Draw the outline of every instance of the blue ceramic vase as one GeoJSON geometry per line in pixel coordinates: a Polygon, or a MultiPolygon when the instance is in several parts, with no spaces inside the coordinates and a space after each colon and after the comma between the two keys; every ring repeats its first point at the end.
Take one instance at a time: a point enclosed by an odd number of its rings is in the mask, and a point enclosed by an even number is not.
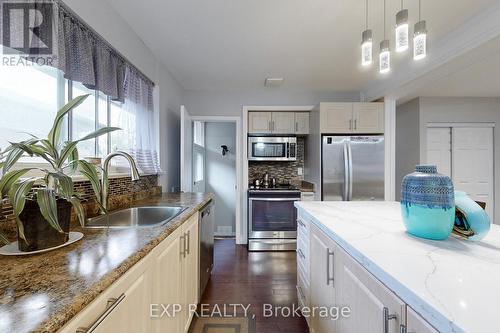
{"type": "Polygon", "coordinates": [[[484,238],[489,231],[491,222],[487,214],[484,209],[464,192],[456,190],[455,195],[456,212],[455,223],[453,233],[465,239],[473,241],[478,241],[484,238]]]}
{"type": "Polygon", "coordinates": [[[437,240],[443,240],[449,237],[453,229],[455,217],[454,189],[451,179],[447,176],[437,173],[437,167],[433,165],[418,165],[415,172],[404,177],[401,190],[401,209],[403,221],[408,233],[423,238],[437,240]]]}

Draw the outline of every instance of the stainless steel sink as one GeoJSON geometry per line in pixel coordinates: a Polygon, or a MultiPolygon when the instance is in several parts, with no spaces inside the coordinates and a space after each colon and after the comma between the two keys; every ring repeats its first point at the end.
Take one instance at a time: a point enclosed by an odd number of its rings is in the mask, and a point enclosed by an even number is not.
{"type": "Polygon", "coordinates": [[[151,227],[165,224],[183,212],[188,207],[170,206],[151,206],[147,207],[136,207],[119,210],[103,215],[88,219],[85,225],[86,228],[121,228],[144,227],[151,227]]]}

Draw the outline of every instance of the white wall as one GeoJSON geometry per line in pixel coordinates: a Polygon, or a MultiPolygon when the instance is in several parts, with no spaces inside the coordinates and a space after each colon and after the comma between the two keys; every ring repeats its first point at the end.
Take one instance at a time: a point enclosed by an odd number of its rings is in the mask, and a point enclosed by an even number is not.
{"type": "Polygon", "coordinates": [[[143,42],[127,23],[105,0],[64,0],[65,3],[124,56],[147,76],[154,81],[158,90],[156,98],[158,102],[157,109],[157,125],[159,136],[159,144],[160,164],[166,174],[161,176],[159,182],[164,191],[170,191],[174,186],[178,191],[180,184],[179,158],[180,134],[180,121],[179,110],[183,96],[184,90],[154,54],[143,42]]]}
{"type": "Polygon", "coordinates": [[[309,105],[315,105],[323,101],[353,102],[361,100],[359,92],[342,92],[338,93],[332,92],[318,92],[290,91],[279,88],[265,88],[255,91],[228,91],[224,92],[210,91],[195,91],[189,90],[185,92],[185,103],[191,115],[196,115],[241,116],[242,112],[242,106],[256,106],[263,105],[268,106],[277,105],[281,106],[288,105],[294,106],[309,105]]]}
{"type": "Polygon", "coordinates": [[[205,129],[205,141],[206,191],[215,193],[217,205],[215,209],[215,233],[220,235],[219,227],[230,226],[232,236],[235,232],[236,212],[236,191],[235,187],[236,183],[236,124],[232,122],[207,122],[205,129]],[[228,145],[229,152],[223,157],[222,153],[221,145],[228,145]]]}

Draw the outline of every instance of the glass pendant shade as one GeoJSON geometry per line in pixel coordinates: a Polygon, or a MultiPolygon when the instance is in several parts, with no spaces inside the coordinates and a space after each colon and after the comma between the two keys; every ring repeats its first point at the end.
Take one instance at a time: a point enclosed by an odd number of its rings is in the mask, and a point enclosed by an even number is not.
{"type": "Polygon", "coordinates": [[[362,37],[361,52],[362,56],[362,66],[366,66],[370,65],[373,61],[373,51],[372,34],[372,30],[369,29],[364,31],[363,30],[362,37]]]}
{"type": "Polygon", "coordinates": [[[408,14],[408,9],[403,9],[396,14],[396,21],[395,38],[396,44],[395,48],[396,52],[403,52],[407,50],[409,45],[409,37],[408,14]]]}
{"type": "Polygon", "coordinates": [[[415,24],[414,28],[413,47],[413,54],[414,60],[418,60],[422,59],[426,57],[426,41],[427,34],[426,27],[426,22],[424,21],[420,21],[415,24]]]}
{"type": "Polygon", "coordinates": [[[390,71],[390,53],[389,40],[383,40],[380,44],[379,65],[379,72],[383,74],[384,73],[386,73],[390,71]]]}

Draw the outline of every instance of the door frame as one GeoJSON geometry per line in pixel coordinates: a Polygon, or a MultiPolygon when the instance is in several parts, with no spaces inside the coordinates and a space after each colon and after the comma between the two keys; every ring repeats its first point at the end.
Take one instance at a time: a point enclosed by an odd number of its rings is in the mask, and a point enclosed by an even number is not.
{"type": "Polygon", "coordinates": [[[210,122],[222,122],[235,123],[236,131],[236,140],[235,144],[236,150],[236,200],[235,215],[236,219],[235,224],[236,244],[242,244],[238,241],[242,241],[238,237],[242,223],[243,213],[241,206],[241,202],[242,190],[243,186],[242,167],[242,135],[241,118],[237,116],[199,116],[191,115],[191,122],[195,121],[210,122]]]}

